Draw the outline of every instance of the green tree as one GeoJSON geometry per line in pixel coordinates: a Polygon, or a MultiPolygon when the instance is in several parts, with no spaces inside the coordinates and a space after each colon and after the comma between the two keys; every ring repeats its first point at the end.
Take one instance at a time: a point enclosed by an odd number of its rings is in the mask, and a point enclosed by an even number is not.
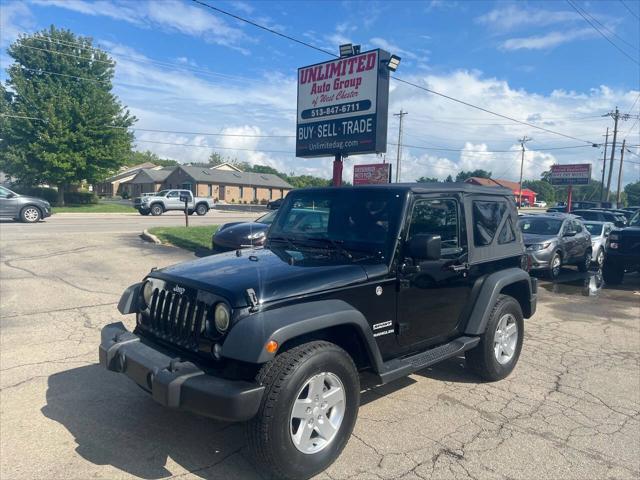
{"type": "Polygon", "coordinates": [[[209,157],[208,160],[208,165],[211,167],[217,166],[227,162],[226,161],[220,154],[216,152],[212,152],[209,157]]]}
{"type": "Polygon", "coordinates": [[[537,200],[546,202],[550,205],[556,201],[556,193],[555,189],[549,182],[542,180],[524,180],[523,183],[523,188],[527,188],[537,193],[537,200]]]}
{"type": "Polygon", "coordinates": [[[132,151],[128,159],[127,160],[126,165],[133,166],[149,162],[159,166],[167,167],[168,166],[175,166],[179,164],[176,160],[170,159],[165,159],[160,157],[156,154],[148,150],[143,152],[137,151],[132,151]]]}
{"type": "Polygon", "coordinates": [[[462,182],[471,177],[491,178],[492,172],[486,171],[482,169],[477,169],[472,171],[460,171],[457,175],[455,181],[458,182],[462,182]]]}
{"type": "Polygon", "coordinates": [[[428,177],[422,176],[415,181],[418,183],[437,183],[441,181],[438,178],[434,177],[428,177]]]}
{"type": "Polygon", "coordinates": [[[445,180],[446,183],[453,183],[454,181],[451,175],[448,175],[445,180]]]}
{"type": "Polygon", "coordinates": [[[626,195],[627,204],[631,206],[636,206],[640,205],[640,181],[636,181],[638,182],[627,184],[624,188],[624,192],[626,195]]]}
{"type": "Polygon", "coordinates": [[[133,135],[128,129],[136,120],[111,92],[115,63],[105,52],[93,47],[91,39],[51,26],[48,30],[21,36],[8,47],[7,52],[15,61],[7,70],[8,78],[5,84],[13,93],[7,107],[10,116],[3,128],[3,140],[0,144],[0,168],[23,184],[49,183],[57,186],[59,204],[64,204],[64,191],[71,185],[85,180],[91,183],[101,180],[126,162],[130,154],[133,135]]]}

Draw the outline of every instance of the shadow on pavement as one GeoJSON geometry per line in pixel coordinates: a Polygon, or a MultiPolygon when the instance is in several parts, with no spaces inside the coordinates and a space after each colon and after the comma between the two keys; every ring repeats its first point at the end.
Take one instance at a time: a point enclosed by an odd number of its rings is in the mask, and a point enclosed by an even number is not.
{"type": "Polygon", "coordinates": [[[183,468],[203,478],[212,479],[256,479],[263,478],[239,455],[235,457],[239,461],[230,461],[219,467],[213,468],[245,447],[241,424],[223,423],[182,412],[170,410],[154,403],[150,397],[124,377],[106,371],[96,364],[64,371],[49,377],[46,399],[47,403],[41,410],[45,416],[63,425],[74,437],[77,443],[76,452],[85,459],[97,465],[110,465],[130,474],[147,479],[159,479],[172,475],[165,467],[169,458],[183,468]]]}

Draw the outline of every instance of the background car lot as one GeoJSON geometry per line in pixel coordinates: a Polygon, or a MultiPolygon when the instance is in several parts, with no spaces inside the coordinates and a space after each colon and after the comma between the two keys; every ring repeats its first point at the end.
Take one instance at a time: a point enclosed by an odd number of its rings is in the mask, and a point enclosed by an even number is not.
{"type": "MultiPolygon", "coordinates": [[[[243,456],[241,425],[223,424],[160,407],[127,380],[96,366],[99,330],[104,324],[123,320],[131,328],[133,319],[118,315],[115,305],[122,291],[151,268],[194,258],[180,249],[145,244],[134,234],[153,222],[138,216],[56,216],[36,226],[6,222],[0,224],[0,281],[2,285],[0,356],[0,478],[21,479],[46,478],[159,478],[262,479],[243,456]]],[[[636,478],[640,473],[640,379],[637,374],[640,351],[639,299],[640,277],[631,274],[620,289],[598,289],[598,277],[569,268],[562,271],[559,283],[540,282],[538,314],[526,323],[526,340],[520,362],[512,376],[502,382],[487,384],[465,371],[459,358],[382,388],[364,392],[361,411],[353,436],[339,461],[318,479],[421,478],[636,478]]],[[[182,217],[178,214],[153,218],[154,225],[180,224],[182,217]]],[[[210,215],[194,219],[204,224],[228,221],[210,215]]]]}

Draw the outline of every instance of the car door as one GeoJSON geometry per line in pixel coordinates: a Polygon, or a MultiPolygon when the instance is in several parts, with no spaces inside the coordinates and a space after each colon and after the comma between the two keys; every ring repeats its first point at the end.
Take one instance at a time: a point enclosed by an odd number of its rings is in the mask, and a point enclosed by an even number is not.
{"type": "Polygon", "coordinates": [[[5,188],[0,186],[0,216],[5,217],[16,217],[18,214],[18,197],[14,193],[9,190],[5,188]]]}
{"type": "Polygon", "coordinates": [[[576,252],[577,244],[576,234],[573,222],[570,220],[565,220],[564,224],[561,230],[561,239],[562,247],[564,254],[563,259],[563,263],[569,263],[574,261],[577,256],[576,252]]]}
{"type": "Polygon", "coordinates": [[[183,208],[183,204],[181,204],[180,199],[180,190],[173,190],[169,192],[165,198],[165,208],[171,210],[175,210],[183,208]]]}
{"type": "Polygon", "coordinates": [[[587,249],[591,247],[591,242],[590,235],[580,220],[572,220],[573,228],[576,233],[574,238],[576,239],[575,259],[582,259],[585,254],[587,249]]]}
{"type": "Polygon", "coordinates": [[[462,205],[457,196],[425,195],[416,198],[412,206],[409,223],[405,232],[405,249],[412,236],[418,234],[441,235],[442,253],[440,260],[419,261],[408,257],[408,252],[402,252],[402,259],[398,277],[398,301],[397,308],[399,343],[404,346],[439,342],[454,334],[464,307],[470,294],[471,285],[466,264],[468,250],[462,205]]]}

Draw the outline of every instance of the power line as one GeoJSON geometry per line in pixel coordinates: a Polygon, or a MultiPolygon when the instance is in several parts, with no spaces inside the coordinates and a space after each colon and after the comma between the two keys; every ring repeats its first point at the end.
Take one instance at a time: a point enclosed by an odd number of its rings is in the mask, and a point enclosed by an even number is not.
{"type": "Polygon", "coordinates": [[[292,41],[305,46],[329,55],[336,57],[339,56],[327,50],[317,47],[311,44],[287,35],[242,17],[235,15],[229,12],[213,6],[199,0],[192,0],[193,2],[210,9],[238,20],[244,22],[271,33],[292,41]]]}
{"type": "Polygon", "coordinates": [[[635,50],[639,50],[638,46],[632,44],[617,34],[589,13],[583,8],[579,7],[586,16],[590,19],[595,22],[599,25],[606,31],[617,38],[624,43],[630,47],[635,50]]]}
{"type": "Polygon", "coordinates": [[[242,151],[246,151],[262,153],[282,153],[295,155],[295,151],[273,150],[265,150],[255,149],[239,148],[229,147],[215,146],[195,144],[181,143],[167,142],[148,140],[144,140],[136,139],[135,142],[158,144],[167,145],[189,147],[205,148],[212,150],[225,150],[242,151]]]}
{"type": "Polygon", "coordinates": [[[164,130],[156,129],[150,129],[131,127],[108,126],[112,128],[129,129],[136,131],[139,131],[161,133],[169,133],[190,135],[209,136],[233,137],[254,138],[295,138],[295,135],[271,135],[249,134],[218,133],[183,131],[164,130]]]}
{"type": "MultiPolygon", "coordinates": [[[[396,76],[391,76],[395,80],[425,91],[478,110],[518,123],[540,130],[544,131],[568,138],[586,143],[593,144],[593,142],[588,141],[567,135],[526,122],[521,121],[513,118],[470,103],[441,93],[402,79],[396,76]]],[[[261,29],[303,45],[315,50],[325,53],[335,58],[339,58],[339,56],[333,53],[308,43],[287,35],[281,33],[250,20],[213,6],[199,0],[192,0],[192,2],[211,9],[222,14],[226,15],[261,29]]]]}
{"type": "Polygon", "coordinates": [[[107,83],[110,82],[106,80],[94,79],[66,74],[57,73],[44,70],[36,69],[29,68],[22,65],[20,65],[20,69],[30,71],[39,74],[45,74],[77,79],[94,82],[101,83],[107,83]]]}
{"type": "Polygon", "coordinates": [[[624,55],[635,63],[640,65],[639,61],[631,56],[608,37],[593,23],[582,13],[581,9],[574,4],[571,0],[565,0],[586,22],[594,29],[606,40],[619,51],[624,55]]]}
{"type": "Polygon", "coordinates": [[[35,120],[41,121],[46,123],[47,121],[46,119],[35,117],[19,115],[1,113],[0,116],[14,118],[26,119],[35,120]]]}
{"type": "Polygon", "coordinates": [[[628,6],[626,4],[623,0],[619,0],[619,1],[633,16],[639,20],[640,20],[640,16],[636,13],[628,6]]]}

